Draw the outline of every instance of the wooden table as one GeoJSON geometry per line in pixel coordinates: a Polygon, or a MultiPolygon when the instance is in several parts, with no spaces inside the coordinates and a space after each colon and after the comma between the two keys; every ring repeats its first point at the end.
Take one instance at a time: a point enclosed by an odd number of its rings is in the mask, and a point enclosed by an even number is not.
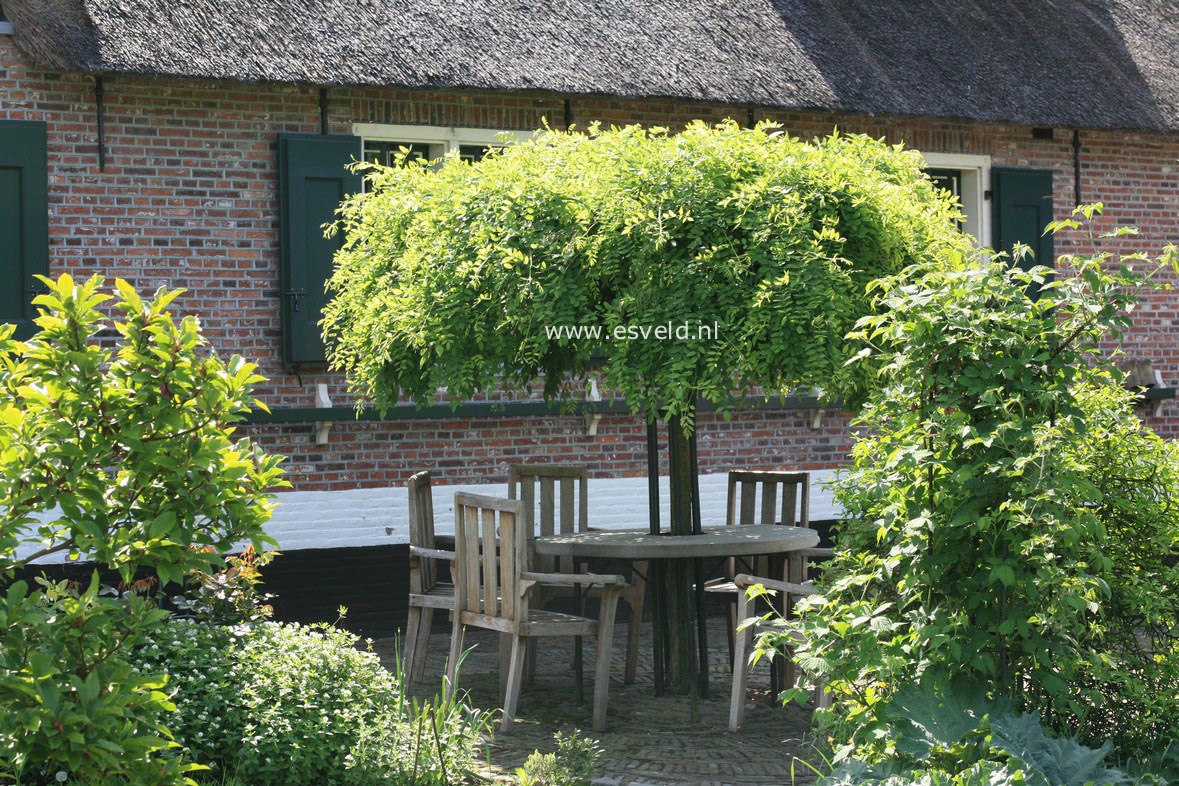
{"type": "Polygon", "coordinates": [[[652,535],[646,530],[612,530],[536,537],[534,547],[537,554],[556,556],[570,556],[576,559],[612,559],[637,560],[743,556],[777,554],[818,546],[818,532],[808,528],[777,525],[746,525],[704,528],[701,535],[652,535]]]}
{"type": "MultiPolygon", "coordinates": [[[[778,525],[743,525],[705,528],[700,535],[650,534],[649,530],[617,530],[542,536],[533,540],[536,554],[573,557],[577,561],[596,559],[620,559],[632,561],[675,559],[693,560],[708,557],[717,558],[768,555],[774,558],[773,573],[782,572],[785,555],[789,552],[817,546],[819,542],[818,532],[808,528],[778,525]]],[[[705,679],[701,681],[702,692],[707,693],[707,648],[701,627],[697,665],[705,679]]],[[[658,624],[655,632],[656,658],[657,664],[663,650],[658,624]]],[[[657,678],[656,691],[661,689],[657,678]]]]}

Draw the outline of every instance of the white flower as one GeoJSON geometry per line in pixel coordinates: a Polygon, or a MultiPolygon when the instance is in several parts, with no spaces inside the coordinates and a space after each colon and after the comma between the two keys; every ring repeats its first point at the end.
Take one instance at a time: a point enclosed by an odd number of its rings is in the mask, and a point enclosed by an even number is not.
{"type": "Polygon", "coordinates": [[[69,776],[66,771],[58,771],[55,775],[55,780],[60,783],[63,783],[67,781],[69,776]]]}

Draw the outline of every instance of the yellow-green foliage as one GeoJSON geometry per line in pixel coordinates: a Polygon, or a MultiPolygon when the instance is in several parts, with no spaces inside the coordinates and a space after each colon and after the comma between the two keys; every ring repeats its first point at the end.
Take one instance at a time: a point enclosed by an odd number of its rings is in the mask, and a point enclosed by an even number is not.
{"type": "Polygon", "coordinates": [[[966,241],[954,228],[955,207],[923,175],[918,154],[860,136],[834,136],[807,144],[766,125],[753,129],[696,123],[677,135],[637,127],[584,133],[548,132],[473,165],[452,158],[435,169],[421,164],[369,170],[368,190],[344,204],[341,227],[348,237],[329,287],[336,293],[323,322],[332,364],[347,373],[355,392],[386,408],[403,396],[426,402],[443,386],[458,400],[503,384],[524,386],[543,377],[547,398],[561,398],[566,375],[581,376],[596,351],[607,348],[605,382],[646,415],[659,411],[691,421],[691,400],[699,394],[728,409],[739,395],[758,387],[775,394],[804,386],[847,387],[845,334],[869,308],[866,284],[915,263],[939,266],[962,255],[966,241]],[[620,341],[549,336],[552,326],[655,326],[670,323],[719,325],[719,340],[620,341]]]}

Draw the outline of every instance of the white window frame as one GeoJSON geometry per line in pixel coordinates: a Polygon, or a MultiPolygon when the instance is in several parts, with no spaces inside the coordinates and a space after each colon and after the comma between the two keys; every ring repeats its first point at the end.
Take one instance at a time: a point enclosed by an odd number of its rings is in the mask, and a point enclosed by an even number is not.
{"type": "Polygon", "coordinates": [[[481,145],[493,147],[501,147],[530,139],[535,132],[512,130],[478,129],[472,128],[364,123],[353,123],[353,134],[367,141],[400,142],[430,145],[430,159],[440,158],[451,152],[457,152],[463,145],[481,145]]]}
{"type": "Polygon", "coordinates": [[[5,21],[0,21],[0,35],[14,35],[14,28],[11,22],[5,21]]]}
{"type": "Polygon", "coordinates": [[[957,170],[962,173],[961,194],[962,210],[965,216],[963,230],[975,238],[981,246],[991,247],[991,200],[987,198],[991,176],[991,157],[982,155],[925,152],[920,151],[928,168],[957,170]]]}

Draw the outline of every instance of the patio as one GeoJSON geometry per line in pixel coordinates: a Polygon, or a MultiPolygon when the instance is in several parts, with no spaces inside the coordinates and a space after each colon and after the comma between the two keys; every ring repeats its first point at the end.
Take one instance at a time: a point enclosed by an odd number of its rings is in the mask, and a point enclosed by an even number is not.
{"type": "MultiPolygon", "coordinates": [[[[763,663],[750,674],[750,701],[742,733],[727,732],[730,684],[724,617],[719,606],[709,618],[711,699],[699,701],[700,723],[690,723],[690,698],[654,695],[649,622],[644,627],[637,683],[622,685],[626,624],[616,625],[607,733],[590,734],[591,701],[576,705],[571,665],[572,638],[552,638],[540,642],[536,683],[525,688],[513,731],[489,738],[484,775],[504,782],[534,749],[552,750],[554,732],[578,729],[600,740],[603,751],[595,776],[600,783],[622,786],[743,786],[813,782],[813,773],[795,757],[818,763],[819,757],[809,744],[810,710],[794,706],[782,708],[769,701],[769,671],[763,663]]],[[[466,640],[474,648],[463,663],[458,683],[477,707],[498,708],[496,636],[489,631],[469,629],[466,640]]],[[[426,697],[440,687],[450,635],[437,628],[431,639],[426,682],[415,686],[414,693],[426,697]]],[[[392,666],[394,639],[383,639],[374,644],[384,663],[392,666]]],[[[592,663],[595,641],[585,640],[585,662],[592,663]]],[[[587,698],[592,694],[591,678],[586,679],[587,698]]]]}

